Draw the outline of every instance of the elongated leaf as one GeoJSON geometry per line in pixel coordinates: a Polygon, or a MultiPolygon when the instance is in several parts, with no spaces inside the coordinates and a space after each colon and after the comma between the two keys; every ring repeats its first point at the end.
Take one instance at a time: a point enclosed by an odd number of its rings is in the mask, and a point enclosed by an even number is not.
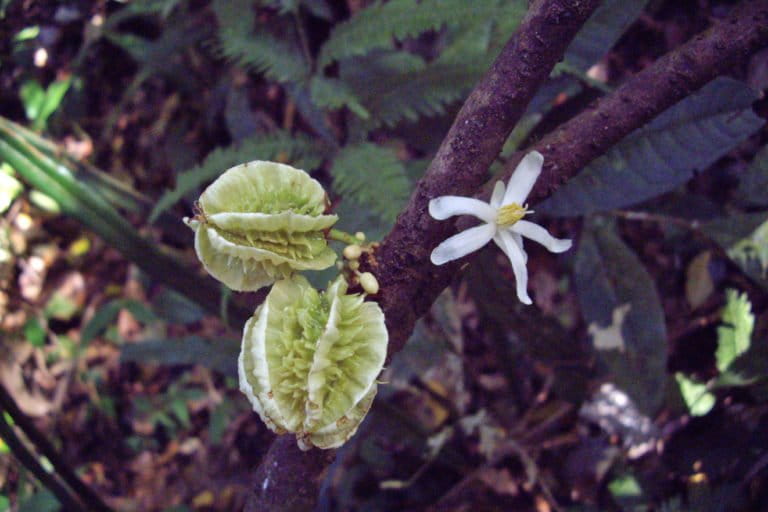
{"type": "Polygon", "coordinates": [[[279,131],[274,133],[258,135],[247,139],[236,145],[217,149],[211,152],[200,165],[179,174],[175,188],[164,193],[157,202],[150,216],[150,222],[154,222],[159,215],[185,196],[207,182],[211,181],[232,166],[254,160],[277,160],[294,165],[299,168],[310,170],[320,164],[322,150],[307,136],[291,134],[287,132],[279,131]]]}
{"type": "Polygon", "coordinates": [[[707,385],[690,379],[681,373],[677,373],[675,376],[677,382],[682,396],[689,411],[692,416],[702,416],[707,414],[714,406],[717,398],[709,391],[707,385]]]}
{"type": "Polygon", "coordinates": [[[157,363],[166,365],[197,364],[213,369],[229,376],[237,376],[237,359],[239,351],[239,340],[228,339],[212,342],[198,336],[186,336],[188,337],[157,340],[149,340],[137,343],[123,345],[121,356],[121,361],[148,363],[157,363]]]}
{"type": "Polygon", "coordinates": [[[751,311],[751,304],[746,294],[739,294],[736,290],[730,289],[726,291],[726,304],[722,314],[722,325],[717,329],[718,337],[718,346],[716,352],[717,369],[724,373],[736,358],[748,350],[750,346],[752,333],[754,328],[755,318],[751,311]]]}
{"type": "Polygon", "coordinates": [[[638,17],[647,4],[649,0],[605,0],[592,15],[578,33],[567,49],[564,61],[584,72],[606,54],[634,20],[638,17]]]}
{"type": "Polygon", "coordinates": [[[393,223],[402,206],[407,200],[410,193],[410,183],[407,179],[404,166],[397,157],[394,150],[369,143],[347,146],[341,150],[335,159],[331,171],[334,178],[334,189],[345,196],[381,217],[386,222],[393,223]]]}
{"type": "Polygon", "coordinates": [[[646,126],[634,132],[604,155],[595,160],[537,208],[551,215],[573,216],[618,208],[637,203],[669,191],[690,179],[695,171],[704,170],[761,127],[764,122],[750,109],[755,96],[752,90],[742,83],[729,78],[718,78],[697,93],[676,104],[646,126]]]}
{"type": "Polygon", "coordinates": [[[575,283],[583,315],[596,342],[597,355],[607,367],[615,383],[630,395],[644,414],[652,416],[664,397],[667,344],[664,315],[653,280],[634,253],[618,236],[612,222],[594,218],[585,227],[580,241],[575,264],[575,283]]]}
{"type": "Polygon", "coordinates": [[[134,300],[124,299],[115,299],[105,304],[99,308],[87,324],[83,328],[81,332],[81,343],[86,344],[104,331],[111,323],[115,321],[120,310],[125,309],[131,312],[136,319],[144,323],[149,323],[157,319],[155,315],[140,302],[134,300]]]}

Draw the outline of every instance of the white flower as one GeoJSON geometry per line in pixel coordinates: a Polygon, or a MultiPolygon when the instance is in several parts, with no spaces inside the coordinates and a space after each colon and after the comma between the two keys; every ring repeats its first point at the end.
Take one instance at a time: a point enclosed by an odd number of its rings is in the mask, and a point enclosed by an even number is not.
{"type": "Polygon", "coordinates": [[[431,262],[437,266],[460,258],[482,247],[492,239],[509,258],[516,281],[516,289],[519,300],[525,304],[532,303],[527,291],[527,271],[526,266],[527,256],[523,247],[523,237],[529,238],[543,245],[551,252],[559,253],[568,250],[572,244],[571,240],[557,239],[553,237],[542,227],[529,221],[521,220],[526,214],[533,213],[527,210],[527,204],[523,204],[540,174],[543,163],[543,157],[539,152],[533,151],[525,156],[519,164],[510,178],[507,187],[500,180],[496,183],[490,202],[486,203],[476,199],[457,196],[442,196],[431,200],[429,204],[429,214],[437,220],[443,220],[456,215],[473,215],[486,223],[468,229],[447,239],[435,248],[431,254],[431,262]]]}

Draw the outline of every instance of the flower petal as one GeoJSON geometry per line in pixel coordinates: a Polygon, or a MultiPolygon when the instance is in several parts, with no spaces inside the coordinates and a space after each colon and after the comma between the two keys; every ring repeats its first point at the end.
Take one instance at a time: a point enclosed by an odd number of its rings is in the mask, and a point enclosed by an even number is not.
{"type": "Polygon", "coordinates": [[[497,181],[494,188],[491,198],[490,202],[490,206],[495,209],[497,209],[501,206],[504,196],[506,187],[502,181],[497,181]]]}
{"type": "Polygon", "coordinates": [[[460,258],[482,247],[492,239],[496,230],[494,224],[484,224],[468,229],[449,238],[444,241],[433,250],[431,254],[431,260],[433,264],[440,265],[460,258]]]}
{"type": "Polygon", "coordinates": [[[546,247],[550,252],[559,253],[563,252],[571,248],[573,242],[569,239],[557,239],[552,236],[542,227],[530,221],[520,220],[508,229],[513,232],[535,241],[546,247]]]}
{"type": "MultiPolygon", "coordinates": [[[[522,236],[513,232],[509,232],[512,236],[514,241],[522,251],[524,257],[524,261],[527,263],[528,256],[524,249],[523,240],[522,236]]],[[[509,258],[509,254],[508,253],[505,245],[500,235],[500,231],[497,231],[493,239],[497,246],[503,251],[505,255],[509,258]]]]}
{"type": "Polygon", "coordinates": [[[505,252],[509,258],[516,281],[516,288],[518,299],[527,306],[533,303],[527,292],[527,282],[528,278],[526,264],[526,255],[522,248],[518,246],[510,232],[506,230],[500,230],[499,235],[506,248],[505,252]]]}
{"type": "Polygon", "coordinates": [[[487,223],[491,223],[495,222],[496,216],[496,211],[488,203],[472,198],[457,196],[443,196],[433,199],[429,203],[429,213],[434,219],[443,220],[456,215],[472,215],[482,220],[487,223]]]}
{"type": "Polygon", "coordinates": [[[504,205],[515,203],[522,205],[533,187],[541,171],[544,158],[538,151],[532,151],[525,156],[520,162],[513,173],[508,183],[503,202],[504,205]]]}

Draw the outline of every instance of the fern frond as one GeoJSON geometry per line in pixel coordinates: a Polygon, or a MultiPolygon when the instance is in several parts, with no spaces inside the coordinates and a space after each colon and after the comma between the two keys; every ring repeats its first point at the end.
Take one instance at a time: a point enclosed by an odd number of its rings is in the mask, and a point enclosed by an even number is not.
{"type": "Polygon", "coordinates": [[[328,78],[316,75],[311,79],[310,90],[312,101],[319,107],[330,109],[337,109],[346,106],[353,112],[363,119],[370,119],[370,114],[361,103],[347,85],[338,79],[328,78]]]}
{"type": "Polygon", "coordinates": [[[212,6],[219,23],[217,51],[219,55],[247,69],[261,73],[272,79],[282,82],[303,82],[309,77],[310,67],[301,50],[293,25],[287,20],[276,18],[269,28],[256,22],[253,2],[248,0],[214,0],[212,6]]]}
{"type": "Polygon", "coordinates": [[[393,126],[403,119],[415,121],[421,117],[443,114],[447,105],[462,98],[478,79],[487,67],[490,57],[487,52],[491,23],[487,21],[484,25],[462,31],[436,60],[428,63],[413,55],[403,52],[391,52],[364,58],[355,58],[344,62],[341,68],[341,78],[361,101],[372,116],[367,128],[371,129],[381,124],[393,126]]]}
{"type": "Polygon", "coordinates": [[[415,36],[427,31],[440,29],[444,26],[452,27],[475,23],[480,20],[489,20],[497,5],[499,0],[485,0],[481,2],[469,2],[465,0],[391,0],[386,3],[377,2],[355,14],[352,18],[335,26],[330,37],[322,47],[319,56],[320,69],[334,61],[367,54],[373,50],[392,47],[393,41],[415,36]]]}
{"type": "Polygon", "coordinates": [[[393,223],[398,213],[409,197],[411,185],[407,177],[405,168],[396,155],[394,150],[369,143],[345,146],[337,155],[332,165],[333,185],[336,191],[374,213],[386,222],[393,223]]]}
{"type": "Polygon", "coordinates": [[[198,165],[178,175],[175,188],[166,192],[161,196],[150,215],[150,222],[154,221],[160,214],[188,194],[192,192],[205,183],[213,179],[232,166],[254,160],[274,160],[291,164],[297,168],[311,170],[320,164],[325,155],[323,148],[318,146],[310,137],[280,131],[272,133],[258,135],[244,140],[239,144],[214,150],[198,165]]]}

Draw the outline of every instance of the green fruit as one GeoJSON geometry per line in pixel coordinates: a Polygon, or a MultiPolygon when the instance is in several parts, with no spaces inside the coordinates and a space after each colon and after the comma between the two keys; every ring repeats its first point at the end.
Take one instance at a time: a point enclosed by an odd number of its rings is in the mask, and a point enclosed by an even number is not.
{"type": "Polygon", "coordinates": [[[364,302],[362,295],[346,295],[347,285],[342,276],[332,283],[324,294],[317,292],[302,275],[275,282],[266,300],[245,325],[239,364],[240,387],[268,427],[278,433],[296,433],[299,447],[305,450],[311,447],[337,448],[352,436],[367,413],[376,393],[377,379],[385,360],[388,337],[383,314],[376,302],[364,302]]]}
{"type": "Polygon", "coordinates": [[[184,220],[195,232],[195,248],[199,259],[210,274],[234,290],[241,291],[253,291],[300,270],[321,270],[335,263],[336,254],[328,247],[324,232],[336,222],[337,215],[325,215],[326,195],[321,185],[305,172],[283,164],[261,161],[255,161],[236,166],[226,171],[204,191],[199,200],[199,213],[192,219],[184,220]]]}

